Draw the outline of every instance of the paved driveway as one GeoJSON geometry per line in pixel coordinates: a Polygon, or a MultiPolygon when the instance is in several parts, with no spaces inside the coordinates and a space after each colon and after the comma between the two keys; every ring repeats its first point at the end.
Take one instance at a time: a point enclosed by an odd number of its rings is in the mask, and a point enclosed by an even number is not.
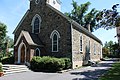
{"type": "Polygon", "coordinates": [[[0,78],[0,80],[97,80],[99,76],[100,76],[106,71],[110,68],[110,66],[116,61],[112,59],[112,60],[103,61],[101,62],[97,65],[90,67],[85,67],[78,69],[67,72],[61,73],[50,73],[34,72],[30,71],[28,72],[18,73],[6,75],[0,78]]]}

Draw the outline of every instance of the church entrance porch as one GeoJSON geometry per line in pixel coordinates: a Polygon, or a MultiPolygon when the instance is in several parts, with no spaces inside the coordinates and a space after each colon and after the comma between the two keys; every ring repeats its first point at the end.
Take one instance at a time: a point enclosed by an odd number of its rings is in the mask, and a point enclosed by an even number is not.
{"type": "Polygon", "coordinates": [[[26,62],[26,46],[23,42],[19,45],[18,52],[18,62],[16,63],[21,64],[25,64],[26,62]]]}

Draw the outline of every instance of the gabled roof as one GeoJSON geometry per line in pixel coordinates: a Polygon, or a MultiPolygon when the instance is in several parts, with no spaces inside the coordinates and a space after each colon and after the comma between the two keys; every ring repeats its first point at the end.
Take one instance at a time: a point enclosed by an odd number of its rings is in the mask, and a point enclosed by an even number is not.
{"type": "Polygon", "coordinates": [[[101,40],[99,39],[90,32],[83,27],[75,21],[71,19],[64,15],[64,14],[53,7],[51,5],[47,4],[48,7],[52,9],[52,10],[56,12],[63,17],[68,20],[71,24],[76,26],[77,27],[85,34],[94,39],[100,43],[102,44],[101,40]]]}
{"type": "Polygon", "coordinates": [[[80,29],[81,31],[82,32],[90,37],[94,39],[100,43],[102,44],[101,40],[99,39],[86,29],[84,28],[79,24],[73,20],[72,22],[73,24],[74,25],[80,29]]]}
{"type": "MultiPolygon", "coordinates": [[[[70,24],[74,25],[80,29],[83,33],[89,36],[97,41],[102,44],[101,40],[99,39],[90,32],[84,28],[79,24],[75,21],[66,16],[61,12],[50,5],[48,4],[45,5],[57,13],[70,22],[70,24]]],[[[25,14],[16,28],[13,33],[15,33],[20,26],[22,22],[23,22],[25,18],[28,14],[30,10],[28,10],[25,14]]]]}
{"type": "Polygon", "coordinates": [[[27,11],[19,23],[13,32],[13,34],[16,33],[17,30],[20,26],[28,14],[29,12],[29,10],[27,10],[27,11]]]}
{"type": "Polygon", "coordinates": [[[20,35],[17,40],[14,46],[17,46],[22,36],[24,36],[24,37],[29,45],[38,46],[43,46],[41,41],[37,35],[37,34],[30,33],[26,31],[21,31],[20,35]]]}

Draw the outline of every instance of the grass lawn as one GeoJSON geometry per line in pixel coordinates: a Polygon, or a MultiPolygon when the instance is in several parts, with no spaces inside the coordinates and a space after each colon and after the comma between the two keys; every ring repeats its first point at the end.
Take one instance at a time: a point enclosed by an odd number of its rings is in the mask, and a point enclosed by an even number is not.
{"type": "Polygon", "coordinates": [[[99,79],[100,80],[120,80],[120,62],[116,63],[115,63],[110,70],[99,79]]]}

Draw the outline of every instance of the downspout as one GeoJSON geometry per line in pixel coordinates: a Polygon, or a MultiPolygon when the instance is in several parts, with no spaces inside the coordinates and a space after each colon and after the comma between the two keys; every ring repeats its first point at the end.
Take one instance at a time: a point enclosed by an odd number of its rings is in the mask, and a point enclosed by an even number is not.
{"type": "MultiPolygon", "coordinates": [[[[73,32],[72,30],[74,29],[72,29],[73,25],[72,27],[73,21],[72,20],[70,21],[71,25],[71,40],[72,44],[71,49],[73,49],[73,41],[72,42],[73,35],[72,31],[73,32]]],[[[71,55],[72,53],[72,70],[74,66],[73,65],[73,50],[72,51],[71,55]]]]}

